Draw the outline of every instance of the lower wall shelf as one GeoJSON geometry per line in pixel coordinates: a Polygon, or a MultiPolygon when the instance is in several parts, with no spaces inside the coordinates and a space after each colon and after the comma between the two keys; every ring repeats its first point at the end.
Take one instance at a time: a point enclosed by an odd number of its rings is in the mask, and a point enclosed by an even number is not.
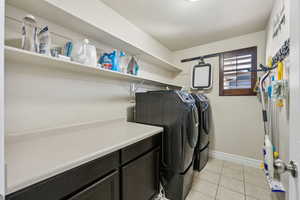
{"type": "Polygon", "coordinates": [[[135,82],[139,82],[143,81],[144,83],[159,86],[167,86],[178,89],[182,88],[182,86],[171,83],[164,81],[160,81],[133,75],[105,69],[82,64],[71,61],[67,61],[52,57],[16,48],[7,46],[5,48],[5,61],[8,62],[32,64],[36,65],[45,66],[58,69],[63,69],[72,71],[77,72],[92,73],[101,76],[116,78],[121,80],[125,80],[135,82]]]}

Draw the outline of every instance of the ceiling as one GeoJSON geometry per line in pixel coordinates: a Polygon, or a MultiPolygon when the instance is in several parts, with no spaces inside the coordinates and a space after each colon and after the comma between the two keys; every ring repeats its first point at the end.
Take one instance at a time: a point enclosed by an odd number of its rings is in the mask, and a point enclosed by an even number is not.
{"type": "Polygon", "coordinates": [[[272,8],[273,0],[200,0],[196,2],[189,2],[186,0],[100,0],[106,4],[140,28],[151,35],[170,50],[178,50],[200,45],[237,36],[262,30],[265,28],[272,8]]]}

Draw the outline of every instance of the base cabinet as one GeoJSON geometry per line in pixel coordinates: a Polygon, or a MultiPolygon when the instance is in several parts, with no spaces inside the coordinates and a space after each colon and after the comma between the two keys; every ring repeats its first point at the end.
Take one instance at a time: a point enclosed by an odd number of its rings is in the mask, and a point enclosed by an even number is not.
{"type": "Polygon", "coordinates": [[[123,167],[122,167],[121,171],[122,189],[122,200],[148,200],[152,198],[158,192],[159,188],[159,148],[151,151],[145,155],[123,167]]]}
{"type": "Polygon", "coordinates": [[[6,200],[150,200],[159,190],[159,184],[160,142],[161,134],[149,138],[136,143],[101,158],[97,159],[53,177],[13,193],[6,196],[6,200]]]}
{"type": "Polygon", "coordinates": [[[69,199],[70,200],[118,200],[120,199],[119,184],[119,172],[117,171],[104,178],[85,189],[69,199]]]}

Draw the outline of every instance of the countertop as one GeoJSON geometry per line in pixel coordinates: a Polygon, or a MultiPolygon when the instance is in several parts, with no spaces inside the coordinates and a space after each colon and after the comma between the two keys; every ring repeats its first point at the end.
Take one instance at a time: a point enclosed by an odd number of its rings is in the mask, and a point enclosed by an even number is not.
{"type": "Polygon", "coordinates": [[[163,128],[135,123],[127,122],[123,119],[106,122],[101,122],[84,125],[45,131],[42,133],[36,133],[31,135],[21,136],[8,136],[6,140],[6,148],[7,180],[7,195],[33,184],[95,159],[101,157],[159,133],[163,131],[163,128]]]}

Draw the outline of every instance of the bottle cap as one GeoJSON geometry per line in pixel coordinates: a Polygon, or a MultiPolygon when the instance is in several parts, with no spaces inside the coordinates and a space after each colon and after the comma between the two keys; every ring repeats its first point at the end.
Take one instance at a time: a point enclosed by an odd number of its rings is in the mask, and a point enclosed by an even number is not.
{"type": "Polygon", "coordinates": [[[22,19],[28,21],[32,23],[36,23],[36,20],[34,16],[30,14],[27,15],[22,19]]]}
{"type": "Polygon", "coordinates": [[[89,44],[89,40],[88,39],[84,39],[83,42],[87,44],[89,44]]]}
{"type": "Polygon", "coordinates": [[[276,152],[274,152],[274,157],[275,159],[279,158],[279,152],[274,151],[276,152]]]}

